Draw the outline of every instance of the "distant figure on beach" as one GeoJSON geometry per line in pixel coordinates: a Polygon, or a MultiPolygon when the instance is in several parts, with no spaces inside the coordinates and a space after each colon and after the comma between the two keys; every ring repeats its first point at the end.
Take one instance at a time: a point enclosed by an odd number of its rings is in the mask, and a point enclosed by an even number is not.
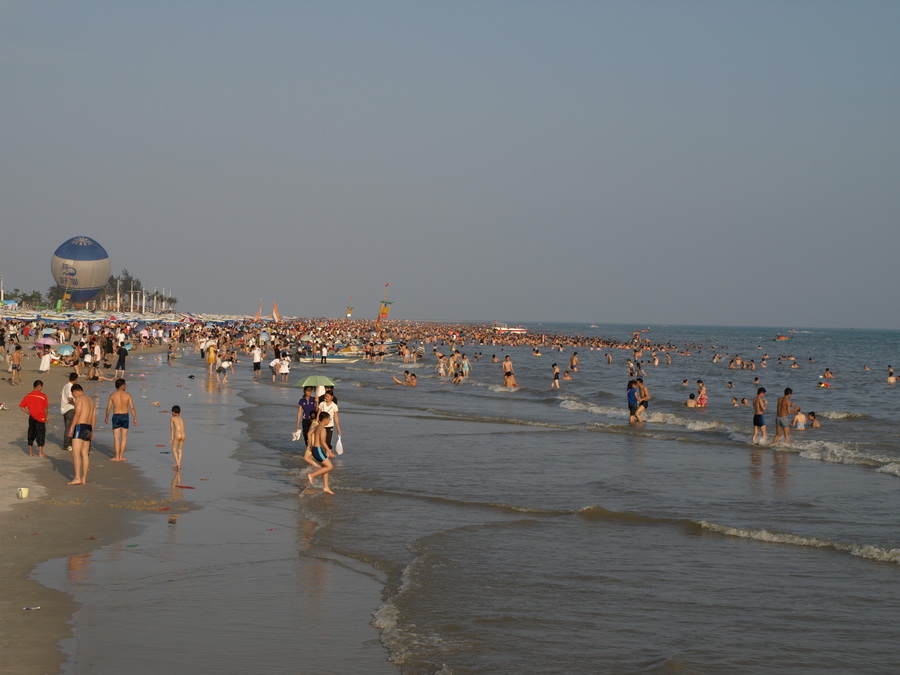
{"type": "Polygon", "coordinates": [[[297,430],[302,430],[302,435],[305,445],[308,445],[308,438],[309,432],[318,404],[317,400],[313,395],[313,387],[305,385],[303,397],[298,402],[297,422],[296,427],[297,430]]]}
{"type": "Polygon", "coordinates": [[[255,380],[260,378],[261,372],[262,351],[258,345],[254,345],[253,349],[251,351],[251,355],[253,366],[253,376],[255,380]]]}
{"type": "Polygon", "coordinates": [[[551,384],[551,389],[559,389],[560,370],[556,362],[551,365],[553,377],[551,384]]]}
{"type": "Polygon", "coordinates": [[[125,378],[126,360],[128,355],[128,351],[124,345],[125,344],[120,344],[116,352],[118,359],[115,368],[115,376],[118,378],[125,378]]]}
{"type": "Polygon", "coordinates": [[[338,437],[342,436],[339,414],[339,408],[335,399],[333,390],[325,388],[324,399],[318,403],[319,419],[320,425],[324,427],[328,447],[332,447],[333,434],[336,429],[338,437]],[[327,413],[327,419],[323,419],[322,413],[327,413]]]}
{"type": "Polygon", "coordinates": [[[754,416],[753,417],[753,425],[754,429],[751,443],[756,445],[757,437],[761,435],[761,443],[765,445],[767,438],[767,429],[764,414],[767,409],[766,388],[760,387],[753,401],[754,416]]]}
{"type": "Polygon", "coordinates": [[[105,424],[109,424],[110,416],[112,412],[112,427],[114,438],[114,456],[110,461],[126,461],[124,455],[126,447],[129,427],[129,411],[133,417],[135,426],[137,426],[137,419],[132,397],[126,390],[126,381],[121,378],[115,381],[116,390],[110,395],[105,415],[105,424]]]}
{"type": "Polygon", "coordinates": [[[334,457],[329,441],[326,425],[333,422],[329,413],[319,411],[317,423],[311,434],[310,445],[310,458],[305,460],[313,466],[321,466],[318,470],[310,472],[307,476],[310,487],[314,487],[315,478],[319,476],[323,477],[323,491],[330,494],[334,494],[329,485],[329,474],[334,468],[330,458],[334,457]]]}
{"type": "Polygon", "coordinates": [[[93,399],[85,394],[81,385],[76,383],[72,388],[72,395],[74,400],[75,412],[68,434],[72,439],[74,474],[74,479],[66,484],[71,485],[86,485],[89,466],[89,456],[91,443],[93,436],[93,427],[96,421],[96,409],[93,399]]]}
{"type": "Polygon", "coordinates": [[[10,365],[11,371],[10,384],[15,385],[15,384],[20,385],[23,383],[22,376],[22,360],[23,354],[21,345],[15,345],[15,346],[10,359],[10,365]]]}
{"type": "Polygon", "coordinates": [[[776,418],[776,434],[771,447],[776,447],[780,438],[783,434],[785,443],[790,443],[790,434],[791,420],[790,416],[800,410],[800,406],[792,407],[791,397],[793,392],[791,388],[784,389],[784,396],[778,399],[777,403],[776,418]]]}
{"type": "Polygon", "coordinates": [[[280,365],[281,361],[279,357],[275,357],[269,364],[269,366],[272,376],[272,382],[275,383],[280,365]]]}
{"type": "Polygon", "coordinates": [[[63,430],[63,448],[69,451],[72,450],[71,438],[69,435],[69,430],[74,414],[75,407],[72,395],[72,386],[78,381],[78,374],[73,372],[69,374],[68,382],[64,386],[61,392],[60,407],[60,412],[63,416],[64,427],[63,430]]]}
{"type": "Polygon", "coordinates": [[[173,457],[175,461],[173,469],[177,471],[181,468],[183,448],[184,442],[186,438],[186,434],[184,422],[181,416],[181,409],[179,405],[173,405],[171,408],[170,431],[170,443],[172,447],[173,457]]]}
{"type": "Polygon", "coordinates": [[[20,409],[28,415],[27,441],[29,456],[33,456],[33,444],[37,444],[40,458],[46,457],[43,450],[46,438],[46,426],[49,403],[48,397],[42,392],[43,380],[35,380],[33,384],[33,390],[24,396],[20,404],[20,409]]]}

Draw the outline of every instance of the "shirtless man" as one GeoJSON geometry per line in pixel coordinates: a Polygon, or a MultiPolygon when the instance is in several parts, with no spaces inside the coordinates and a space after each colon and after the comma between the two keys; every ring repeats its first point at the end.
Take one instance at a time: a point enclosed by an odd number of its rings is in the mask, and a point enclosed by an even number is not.
{"type": "Polygon", "coordinates": [[[23,383],[22,376],[22,358],[23,354],[21,345],[16,345],[10,358],[12,373],[10,380],[10,384],[16,384],[20,385],[23,383]]]}
{"type": "Polygon", "coordinates": [[[761,432],[761,443],[765,444],[767,440],[767,430],[764,415],[767,409],[766,388],[760,387],[756,396],[753,401],[753,408],[754,412],[753,421],[753,425],[754,429],[751,443],[756,445],[757,439],[761,432]]]}
{"type": "Polygon", "coordinates": [[[110,395],[105,416],[105,424],[109,424],[110,413],[112,412],[112,426],[114,437],[114,456],[110,461],[128,461],[123,457],[126,448],[129,425],[129,411],[133,417],[135,426],[137,426],[136,413],[131,395],[126,390],[126,381],[121,378],[115,381],[116,391],[110,395]]]}
{"type": "Polygon", "coordinates": [[[504,378],[504,385],[509,386],[507,383],[510,376],[514,374],[513,365],[510,356],[506,355],[501,365],[504,378]]]}
{"type": "Polygon", "coordinates": [[[82,387],[77,383],[72,386],[72,397],[74,401],[75,411],[68,433],[72,440],[74,470],[75,474],[73,479],[67,485],[81,485],[86,484],[86,478],[89,467],[89,456],[91,441],[93,437],[93,426],[96,420],[96,408],[92,398],[84,394],[82,387]]]}
{"type": "Polygon", "coordinates": [[[569,369],[573,372],[578,372],[579,359],[578,358],[577,352],[574,352],[569,362],[569,369]]]}
{"type": "Polygon", "coordinates": [[[635,415],[639,422],[644,422],[640,414],[649,407],[649,401],[651,397],[648,389],[645,385],[643,379],[639,377],[635,381],[638,391],[638,413],[635,415]]]}
{"type": "Polygon", "coordinates": [[[330,458],[335,456],[327,442],[327,429],[325,425],[330,421],[330,415],[326,412],[318,412],[318,425],[310,433],[310,448],[311,458],[317,463],[309,462],[315,466],[322,466],[318,470],[310,472],[307,476],[310,488],[314,486],[314,480],[318,475],[323,477],[323,491],[329,494],[335,494],[329,487],[329,474],[334,468],[330,458]]]}
{"type": "Polygon", "coordinates": [[[783,434],[785,443],[790,443],[790,432],[791,420],[790,415],[800,411],[800,406],[792,406],[791,396],[793,392],[791,388],[784,389],[784,396],[778,399],[777,403],[776,418],[776,434],[771,447],[776,447],[780,438],[783,434]]]}
{"type": "Polygon", "coordinates": [[[412,382],[412,377],[407,369],[404,372],[404,377],[403,381],[399,380],[396,376],[392,376],[393,380],[397,384],[408,386],[416,386],[412,382]]]}

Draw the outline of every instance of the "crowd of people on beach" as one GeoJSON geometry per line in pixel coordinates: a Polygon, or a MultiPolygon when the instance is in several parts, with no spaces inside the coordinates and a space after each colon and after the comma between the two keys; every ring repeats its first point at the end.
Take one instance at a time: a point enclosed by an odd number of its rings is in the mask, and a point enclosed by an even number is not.
{"type": "MultiPolygon", "coordinates": [[[[498,333],[492,326],[480,325],[391,321],[308,319],[277,323],[242,320],[212,322],[190,321],[143,322],[111,320],[91,321],[78,319],[63,324],[0,318],[0,358],[6,362],[10,386],[22,385],[26,360],[36,358],[39,377],[54,367],[70,368],[69,380],[60,393],[60,413],[64,419],[64,448],[73,453],[74,475],[69,485],[86,484],[90,449],[97,413],[93,399],[84,395],[81,381],[114,381],[104,421],[112,421],[114,440],[112,461],[125,461],[128,427],[138,419],[125,379],[130,351],[165,345],[167,363],[193,352],[207,363],[210,376],[223,386],[235,371],[235,364],[246,358],[251,363],[254,380],[262,379],[262,364],[267,361],[273,382],[288,383],[292,364],[307,359],[312,363],[326,364],[329,354],[350,347],[369,363],[377,363],[389,358],[414,365],[431,350],[438,378],[462,385],[487,348],[529,347],[535,357],[549,351],[573,350],[564,372],[555,361],[550,368],[550,389],[559,389],[561,381],[573,380],[581,365],[576,349],[603,350],[607,365],[615,363],[614,350],[630,351],[625,360],[627,372],[626,399],[630,424],[642,425],[652,397],[645,381],[646,368],[672,364],[672,354],[684,356],[702,353],[704,344],[653,344],[643,331],[635,332],[629,342],[590,336],[537,333],[498,333]],[[106,375],[115,362],[114,376],[106,375]],[[462,350],[470,346],[472,357],[462,350]]],[[[310,464],[309,485],[321,476],[325,492],[330,493],[329,475],[334,469],[334,431],[340,445],[341,425],[333,387],[315,393],[307,386],[298,405],[297,430],[306,447],[303,459],[310,464]]],[[[29,415],[27,432],[28,454],[44,457],[48,403],[43,381],[37,379],[18,407],[29,415]]],[[[804,412],[792,401],[793,390],[786,388],[776,404],[776,422],[772,448],[790,442],[790,431],[821,426],[815,412],[804,412]]],[[[754,400],[731,398],[732,407],[753,406],[753,444],[768,442],[766,388],[759,386],[754,400]]],[[[185,433],[179,407],[173,406],[170,428],[175,471],[180,470],[185,433]]],[[[758,360],[714,353],[712,363],[728,363],[728,369],[753,370],[767,367],[768,353],[758,360]]],[[[510,354],[499,359],[495,352],[489,360],[500,367],[503,388],[520,388],[510,354]]],[[[691,393],[684,405],[701,410],[710,404],[705,382],[696,380],[697,393],[691,393]]],[[[419,386],[418,376],[405,369],[402,379],[392,375],[394,384],[411,387],[419,386]]],[[[826,367],[818,385],[829,388],[835,373],[826,367]]],[[[798,367],[793,355],[781,355],[777,364],[798,367]]],[[[892,367],[888,365],[888,384],[897,382],[892,367]]]]}

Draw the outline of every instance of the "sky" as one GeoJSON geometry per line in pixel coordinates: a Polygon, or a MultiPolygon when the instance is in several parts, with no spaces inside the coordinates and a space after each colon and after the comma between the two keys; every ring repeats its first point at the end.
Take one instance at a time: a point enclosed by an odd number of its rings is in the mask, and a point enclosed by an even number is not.
{"type": "Polygon", "coordinates": [[[277,302],[281,315],[341,317],[351,296],[354,316],[374,318],[387,282],[393,318],[423,320],[900,328],[895,300],[900,274],[900,2],[892,1],[395,0],[257,1],[208,0],[100,1],[0,0],[0,270],[6,288],[48,290],[52,251],[73,235],[91,236],[109,252],[113,273],[126,269],[150,288],[167,288],[183,311],[250,315],[277,302]]]}

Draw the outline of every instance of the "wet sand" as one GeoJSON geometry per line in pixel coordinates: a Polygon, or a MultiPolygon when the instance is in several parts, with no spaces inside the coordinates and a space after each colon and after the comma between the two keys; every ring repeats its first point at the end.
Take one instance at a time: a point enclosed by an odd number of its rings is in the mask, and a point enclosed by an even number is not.
{"type": "MultiPolygon", "coordinates": [[[[67,486],[73,474],[71,454],[61,447],[63,424],[59,409],[59,394],[68,378],[69,368],[54,366],[49,373],[37,374],[38,359],[28,358],[23,367],[23,385],[12,386],[6,381],[0,381],[0,398],[9,410],[0,411],[0,450],[3,454],[3,470],[0,476],[0,529],[4,540],[0,552],[0,612],[3,628],[0,634],[0,650],[7,665],[15,664],[15,673],[58,673],[67,658],[58,643],[74,634],[70,619],[77,606],[70,596],[37,583],[30,578],[36,565],[46,560],[83,555],[137,532],[141,528],[139,512],[153,512],[164,506],[165,498],[134,466],[109,462],[110,449],[101,444],[92,452],[88,486],[67,486]],[[50,404],[47,431],[46,458],[29,457],[26,442],[27,416],[18,409],[22,397],[31,390],[34,379],[42,379],[50,404]],[[29,497],[19,500],[16,490],[21,487],[29,488],[29,497]],[[41,607],[35,611],[24,607],[41,607]]],[[[83,384],[88,394],[100,393],[104,404],[110,382],[88,382],[83,384]]]]}
{"type": "Polygon", "coordinates": [[[187,354],[171,373],[156,370],[162,349],[137,351],[127,384],[138,411],[139,426],[131,429],[125,463],[112,462],[112,438],[102,419],[113,382],[83,382],[87,394],[97,397],[98,421],[87,486],[67,486],[73,471],[71,455],[61,447],[62,425],[58,398],[70,369],[56,368],[41,377],[50,403],[46,458],[28,457],[25,439],[28,418],[17,407],[37,377],[35,358],[26,362],[23,387],[0,382],[1,398],[10,410],[0,412],[0,445],[5,453],[0,483],[0,526],[6,538],[0,557],[5,572],[0,583],[0,607],[4,618],[0,649],[16,673],[147,672],[191,667],[235,667],[251,655],[250,670],[264,664],[275,672],[296,661],[316,672],[394,672],[370,622],[383,586],[364,570],[354,571],[346,560],[313,554],[296,555],[307,534],[297,520],[295,486],[274,499],[284,506],[266,514],[245,501],[233,502],[236,488],[256,494],[257,484],[238,475],[238,462],[231,458],[242,426],[232,406],[218,405],[237,391],[206,382],[203,364],[187,354]],[[259,634],[229,623],[226,613],[215,609],[221,598],[221,580],[208,583],[208,568],[218,566],[242,588],[249,577],[232,573],[238,560],[248,564],[262,576],[283,574],[279,582],[255,590],[235,605],[243,608],[239,616],[259,623],[259,634]],[[155,451],[168,440],[168,405],[173,399],[188,405],[188,435],[183,480],[170,469],[170,455],[155,451]],[[192,599],[174,614],[155,605],[160,589],[139,582],[150,559],[157,566],[160,558],[173,568],[170,579],[192,599]],[[197,490],[174,489],[176,481],[197,485],[197,490]],[[275,594],[258,607],[259,590],[275,594]],[[29,498],[17,500],[18,487],[29,487],[29,498]],[[188,372],[198,373],[197,383],[188,384],[188,372]],[[259,548],[261,535],[275,544],[259,548]],[[260,518],[275,518],[261,528],[260,518]],[[294,561],[285,570],[282,560],[294,561]]]}

